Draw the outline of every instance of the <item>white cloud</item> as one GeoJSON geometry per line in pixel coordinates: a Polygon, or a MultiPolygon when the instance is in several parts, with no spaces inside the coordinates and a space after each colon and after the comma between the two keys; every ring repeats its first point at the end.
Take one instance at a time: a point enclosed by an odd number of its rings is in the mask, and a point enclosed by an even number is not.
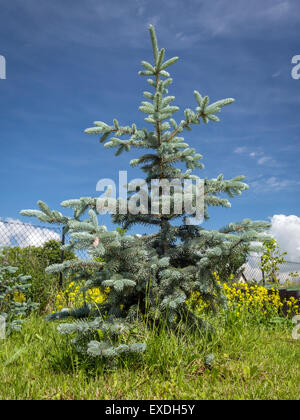
{"type": "Polygon", "coordinates": [[[263,165],[265,164],[269,166],[276,167],[277,167],[281,166],[275,159],[269,156],[264,156],[260,158],[259,158],[257,162],[259,165],[263,165]]]}
{"type": "Polygon", "coordinates": [[[258,164],[262,165],[263,164],[269,161],[270,161],[271,158],[267,156],[265,156],[259,159],[258,160],[258,164]]]}
{"type": "MultiPolygon", "coordinates": [[[[250,150],[250,148],[246,146],[242,146],[234,149],[234,153],[239,154],[246,154],[250,157],[255,157],[263,155],[263,152],[259,150],[250,150]]],[[[269,158],[268,158],[266,159],[271,159],[269,158]]],[[[263,157],[262,159],[264,159],[263,157]]]]}
{"type": "Polygon", "coordinates": [[[288,253],[286,259],[291,261],[300,262],[300,217],[293,215],[287,216],[282,214],[280,215],[274,215],[271,220],[272,226],[270,232],[274,237],[280,246],[282,252],[286,251],[288,253]]]}
{"type": "Polygon", "coordinates": [[[282,32],[274,29],[275,25],[289,25],[285,32],[289,28],[293,29],[293,24],[299,22],[299,7],[298,0],[264,0],[263,7],[261,0],[240,0],[232,3],[227,0],[217,0],[209,2],[201,0],[195,0],[164,2],[156,0],[138,0],[127,2],[104,0],[86,0],[83,8],[81,2],[73,2],[71,9],[69,4],[55,0],[51,2],[37,2],[33,0],[16,0],[12,2],[6,2],[4,9],[8,17],[12,16],[16,8],[31,23],[29,31],[27,26],[17,28],[28,44],[53,45],[69,42],[92,46],[99,48],[108,45],[112,47],[120,46],[131,47],[144,47],[146,38],[148,41],[147,25],[151,23],[157,26],[159,42],[171,49],[176,47],[176,51],[199,46],[202,41],[217,36],[236,38],[253,38],[262,39],[267,31],[269,37],[282,38],[282,32]],[[158,14],[152,15],[157,10],[158,14]],[[177,37],[173,34],[180,33],[177,37]],[[36,38],[37,29],[39,34],[36,38]]]}
{"type": "Polygon", "coordinates": [[[22,247],[35,246],[42,246],[46,242],[50,240],[60,240],[60,237],[59,233],[47,228],[37,227],[30,224],[23,224],[20,220],[12,219],[6,219],[5,223],[0,220],[0,247],[7,246],[18,246],[22,247]]]}
{"type": "MultiPolygon", "coordinates": [[[[279,245],[280,253],[287,252],[284,258],[287,261],[279,266],[279,270],[278,277],[281,283],[292,278],[288,277],[291,272],[300,274],[300,217],[293,215],[286,216],[282,214],[272,216],[271,220],[271,227],[268,233],[272,235],[279,245]]],[[[244,274],[247,280],[255,279],[257,281],[262,281],[262,273],[258,265],[261,254],[256,253],[252,253],[244,267],[244,274]]],[[[296,279],[300,280],[300,276],[296,279]]]]}
{"type": "Polygon", "coordinates": [[[272,78],[276,78],[281,75],[282,71],[281,73],[281,70],[280,70],[276,71],[276,72],[272,74],[272,78]]]}
{"type": "Polygon", "coordinates": [[[270,192],[286,190],[294,188],[300,185],[300,181],[293,180],[289,179],[278,179],[277,177],[273,176],[272,177],[266,178],[262,178],[258,180],[252,182],[250,185],[253,190],[258,193],[266,192],[270,192]]]}
{"type": "MultiPolygon", "coordinates": [[[[265,0],[263,8],[260,0],[253,0],[250,2],[246,0],[241,0],[237,2],[229,2],[225,0],[216,0],[213,2],[205,2],[199,1],[199,6],[193,12],[192,16],[189,16],[189,24],[192,28],[201,18],[201,30],[203,28],[206,36],[236,36],[236,34],[243,36],[253,36],[273,26],[275,22],[278,24],[289,22],[290,23],[299,21],[298,8],[298,3],[294,0],[265,0]]],[[[177,4],[177,8],[181,6],[174,0],[173,4],[177,4]]],[[[203,35],[201,32],[199,38],[203,35]]]]}
{"type": "Polygon", "coordinates": [[[264,16],[272,20],[281,20],[283,19],[290,14],[291,10],[291,6],[290,2],[288,0],[284,1],[280,1],[276,4],[272,6],[261,11],[261,16],[264,16]]]}
{"type": "Polygon", "coordinates": [[[249,148],[245,146],[241,146],[234,149],[234,153],[242,155],[246,155],[250,157],[251,158],[258,158],[257,160],[257,164],[262,165],[275,166],[279,166],[275,159],[269,156],[264,156],[264,152],[257,150],[249,150],[249,148]]]}
{"type": "Polygon", "coordinates": [[[244,147],[237,147],[234,151],[234,153],[241,154],[246,153],[247,151],[247,147],[243,146],[244,147]]]}

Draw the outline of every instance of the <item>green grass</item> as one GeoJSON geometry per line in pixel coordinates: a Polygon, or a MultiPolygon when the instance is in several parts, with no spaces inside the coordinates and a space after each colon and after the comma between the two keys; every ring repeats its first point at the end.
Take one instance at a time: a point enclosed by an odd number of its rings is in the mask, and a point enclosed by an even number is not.
{"type": "Polygon", "coordinates": [[[24,324],[22,332],[0,341],[0,399],[108,399],[178,399],[299,399],[300,369],[300,340],[293,340],[291,334],[293,324],[286,322],[267,324],[260,324],[241,319],[224,322],[224,318],[214,321],[218,327],[211,340],[188,333],[175,335],[164,330],[159,333],[154,331],[140,333],[147,339],[147,352],[142,356],[121,361],[112,367],[98,360],[83,359],[67,344],[66,337],[58,334],[55,323],[47,323],[37,316],[31,316],[24,324]],[[212,352],[216,355],[216,359],[211,369],[204,365],[205,356],[212,352]]]}

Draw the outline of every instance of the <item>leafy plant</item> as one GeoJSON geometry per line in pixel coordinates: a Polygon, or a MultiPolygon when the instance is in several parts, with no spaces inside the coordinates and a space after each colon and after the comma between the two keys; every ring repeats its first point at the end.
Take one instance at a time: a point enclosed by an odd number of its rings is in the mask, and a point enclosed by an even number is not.
{"type": "Polygon", "coordinates": [[[263,275],[263,284],[269,282],[274,284],[279,285],[279,281],[277,276],[279,271],[279,266],[286,261],[284,257],[288,252],[281,253],[279,245],[274,238],[273,240],[268,240],[263,243],[264,248],[264,252],[261,257],[261,261],[258,263],[261,268],[263,275]]]}

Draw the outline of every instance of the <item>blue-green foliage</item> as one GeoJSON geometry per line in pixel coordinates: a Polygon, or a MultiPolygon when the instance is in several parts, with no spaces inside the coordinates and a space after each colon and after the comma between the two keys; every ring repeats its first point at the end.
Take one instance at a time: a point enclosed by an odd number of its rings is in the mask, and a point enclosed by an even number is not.
{"type": "MultiPolygon", "coordinates": [[[[254,222],[246,219],[238,223],[233,223],[221,230],[208,231],[201,227],[186,224],[186,214],[179,215],[174,212],[175,197],[173,192],[169,214],[162,214],[163,194],[159,196],[159,214],[121,214],[119,204],[113,220],[127,230],[135,224],[153,225],[159,232],[148,235],[125,235],[123,230],[108,232],[105,227],[98,224],[96,198],[86,197],[64,201],[61,206],[72,208],[74,212],[73,217],[65,217],[59,212],[50,210],[45,203],[38,201],[40,210],[23,210],[22,215],[38,217],[42,222],[61,223],[72,239],[65,249],[87,249],[91,256],[91,260],[73,260],[50,266],[48,272],[76,273],[77,278],[86,281],[84,291],[95,287],[111,289],[108,298],[104,303],[92,306],[86,302],[82,308],[75,310],[64,309],[61,313],[50,315],[48,319],[61,319],[72,316],[78,320],[70,324],[62,324],[59,328],[61,333],[75,333],[74,343],[78,349],[92,356],[114,357],[123,353],[144,351],[145,347],[143,343],[134,343],[130,331],[139,316],[155,325],[162,320],[175,327],[183,321],[195,328],[207,328],[206,324],[191,311],[185,303],[194,291],[200,292],[204,298],[217,304],[226,302],[213,273],[219,264],[237,252],[259,250],[258,244],[266,238],[265,231],[270,224],[262,221],[254,222]],[[174,219],[182,219],[182,225],[174,225],[174,219]]],[[[216,115],[225,106],[234,101],[230,98],[217,101],[210,105],[208,96],[201,96],[198,91],[193,91],[197,102],[195,110],[187,109],[183,112],[185,117],[179,124],[171,117],[180,108],[168,105],[176,98],[166,95],[172,80],[166,68],[177,61],[178,56],[164,62],[165,49],[158,50],[154,28],[149,25],[154,57],[154,65],[142,61],[145,70],[138,73],[143,76],[154,76],[154,80],[149,78],[147,82],[155,89],[154,93],[144,91],[144,96],[152,102],[142,102],[141,111],[149,115],[144,120],[153,125],[154,131],[138,129],[136,125],[121,127],[115,118],[112,126],[97,120],[94,127],[85,130],[89,134],[100,134],[100,142],[105,142],[105,148],[117,147],[116,155],[133,148],[146,149],[147,153],[130,162],[132,166],[140,166],[145,173],[145,180],[150,192],[153,179],[199,180],[199,176],[191,174],[192,170],[202,170],[201,156],[177,135],[184,130],[191,131],[191,125],[219,121],[216,115]],[[176,168],[177,163],[185,163],[186,171],[176,168]],[[126,141],[119,138],[125,135],[130,136],[126,141]]],[[[221,173],[217,178],[204,180],[205,219],[208,219],[208,206],[230,207],[229,198],[239,195],[249,187],[241,181],[245,178],[241,175],[226,181],[221,173]]],[[[195,191],[191,190],[194,204],[195,191]]],[[[149,192],[149,205],[152,197],[149,192]]]]}
{"type": "MultiPolygon", "coordinates": [[[[38,308],[38,304],[33,302],[27,298],[28,290],[31,286],[29,282],[32,276],[24,275],[15,275],[19,268],[6,265],[4,261],[0,266],[0,316],[5,319],[6,329],[6,335],[9,335],[13,331],[20,331],[24,317],[34,310],[38,308]]],[[[4,258],[4,256],[0,251],[0,259],[4,258]]]]}

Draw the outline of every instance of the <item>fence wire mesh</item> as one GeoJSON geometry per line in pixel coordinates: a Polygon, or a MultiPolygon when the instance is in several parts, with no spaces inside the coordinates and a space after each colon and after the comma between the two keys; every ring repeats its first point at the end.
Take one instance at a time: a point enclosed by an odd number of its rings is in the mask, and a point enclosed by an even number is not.
{"type": "Polygon", "coordinates": [[[24,223],[19,222],[21,221],[9,221],[0,221],[0,246],[5,247],[18,247],[22,248],[29,247],[41,247],[47,242],[51,240],[61,241],[61,234],[62,230],[61,227],[52,227],[40,226],[24,223]]]}
{"type": "MultiPolygon", "coordinates": [[[[12,220],[8,219],[4,221],[0,220],[0,247],[18,247],[22,248],[37,247],[42,247],[49,241],[54,240],[62,243],[62,227],[50,225],[47,226],[35,225],[28,223],[23,223],[18,220],[12,220]]],[[[83,250],[75,251],[76,257],[85,259],[88,258],[88,254],[83,250]]],[[[67,244],[69,240],[69,235],[65,235],[65,243],[67,244]]]]}
{"type": "MultiPolygon", "coordinates": [[[[286,261],[278,266],[279,270],[276,275],[276,276],[281,284],[287,281],[291,281],[292,283],[296,283],[300,282],[300,262],[286,261]]],[[[247,262],[244,266],[243,276],[245,280],[249,281],[254,280],[258,282],[263,281],[263,274],[261,269],[259,265],[260,260],[260,256],[249,256],[247,262]]]]}
{"type": "MultiPolygon", "coordinates": [[[[18,247],[22,248],[31,247],[41,247],[47,242],[51,240],[55,240],[62,243],[63,238],[61,226],[45,226],[35,225],[28,223],[22,223],[21,221],[8,219],[4,221],[0,221],[0,247],[18,247]]],[[[287,261],[279,266],[279,271],[277,276],[281,284],[290,279],[293,282],[300,282],[300,261],[298,262],[287,261]]],[[[250,256],[244,266],[243,275],[241,279],[249,281],[254,280],[258,282],[263,279],[263,274],[259,266],[260,258],[259,256],[250,256]]],[[[85,259],[89,258],[88,253],[84,250],[77,250],[75,253],[78,258],[85,259]]],[[[69,240],[69,236],[67,233],[64,240],[66,245],[69,240]]]]}

